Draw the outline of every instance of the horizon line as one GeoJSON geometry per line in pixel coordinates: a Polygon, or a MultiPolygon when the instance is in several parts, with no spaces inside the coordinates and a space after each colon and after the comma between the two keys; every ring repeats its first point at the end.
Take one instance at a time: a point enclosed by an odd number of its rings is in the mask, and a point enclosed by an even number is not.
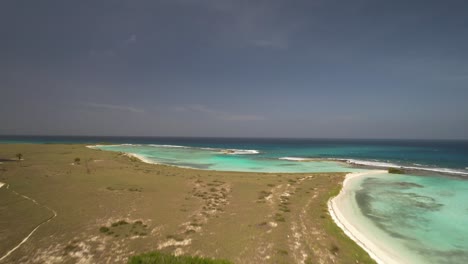
{"type": "Polygon", "coordinates": [[[19,134],[15,135],[9,134],[0,134],[0,137],[100,137],[115,138],[119,137],[124,138],[173,138],[188,139],[192,138],[207,139],[278,139],[301,140],[386,140],[390,141],[401,140],[428,141],[468,141],[468,138],[465,139],[461,138],[399,138],[356,138],[334,137],[326,138],[328,137],[258,137],[240,136],[236,137],[232,136],[143,136],[121,135],[81,135],[59,134],[19,134]]]}

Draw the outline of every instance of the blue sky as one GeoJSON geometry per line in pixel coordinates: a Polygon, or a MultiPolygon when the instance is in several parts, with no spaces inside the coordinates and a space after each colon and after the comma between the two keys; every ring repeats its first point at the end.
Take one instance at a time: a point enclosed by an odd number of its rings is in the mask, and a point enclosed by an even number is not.
{"type": "Polygon", "coordinates": [[[141,136],[297,137],[340,138],[421,138],[468,139],[468,3],[464,1],[385,1],[377,0],[343,1],[326,0],[312,1],[271,0],[267,1],[195,0],[124,1],[36,1],[8,0],[0,2],[0,90],[0,134],[122,135],[141,136]]]}

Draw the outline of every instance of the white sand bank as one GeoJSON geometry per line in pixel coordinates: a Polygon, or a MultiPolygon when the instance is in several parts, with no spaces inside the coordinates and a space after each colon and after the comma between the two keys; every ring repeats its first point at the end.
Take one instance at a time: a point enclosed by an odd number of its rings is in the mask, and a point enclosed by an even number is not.
{"type": "Polygon", "coordinates": [[[0,188],[5,184],[1,182],[0,182],[0,188]]]}
{"type": "Polygon", "coordinates": [[[359,245],[379,264],[398,264],[407,263],[404,257],[398,255],[398,253],[385,245],[385,241],[379,240],[377,237],[371,236],[372,231],[366,232],[369,234],[364,234],[362,226],[360,228],[355,224],[359,218],[353,215],[353,211],[349,209],[351,204],[352,199],[354,199],[354,193],[348,189],[357,178],[367,175],[385,174],[387,171],[373,170],[372,171],[347,174],[343,184],[343,188],[339,194],[328,202],[328,209],[331,216],[335,222],[344,232],[344,233],[359,245]]]}

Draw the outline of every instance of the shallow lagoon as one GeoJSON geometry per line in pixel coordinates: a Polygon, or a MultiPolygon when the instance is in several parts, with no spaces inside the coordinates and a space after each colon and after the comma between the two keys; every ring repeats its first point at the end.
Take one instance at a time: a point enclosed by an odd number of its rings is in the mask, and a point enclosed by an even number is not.
{"type": "MultiPolygon", "coordinates": [[[[411,263],[468,263],[468,202],[468,181],[456,178],[421,176],[399,175],[388,175],[374,176],[370,175],[362,178],[359,183],[352,186],[355,197],[355,202],[364,216],[383,233],[379,235],[393,245],[397,245],[407,252],[400,252],[404,255],[411,256],[411,263]]],[[[356,220],[355,225],[365,225],[366,223],[356,220]]]]}
{"type": "Polygon", "coordinates": [[[248,154],[227,154],[227,150],[223,149],[182,147],[173,147],[150,145],[103,145],[96,147],[103,150],[122,152],[135,154],[149,161],[156,163],[201,169],[211,170],[234,171],[259,172],[280,172],[291,173],[314,172],[347,172],[362,171],[362,169],[358,169],[347,166],[342,162],[330,161],[303,162],[283,160],[276,158],[269,158],[252,154],[245,150],[239,150],[239,152],[248,154]]]}

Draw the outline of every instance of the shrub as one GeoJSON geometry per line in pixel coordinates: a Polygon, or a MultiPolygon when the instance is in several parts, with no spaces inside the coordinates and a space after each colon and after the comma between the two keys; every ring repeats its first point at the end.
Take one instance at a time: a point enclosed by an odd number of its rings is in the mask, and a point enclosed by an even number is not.
{"type": "Polygon", "coordinates": [[[78,157],[74,159],[74,163],[79,164],[80,164],[80,158],[78,157]]]}
{"type": "Polygon", "coordinates": [[[106,233],[110,231],[108,227],[102,226],[104,227],[102,227],[98,230],[103,233],[106,233]]]}
{"type": "Polygon", "coordinates": [[[278,254],[283,255],[288,255],[288,251],[287,250],[279,249],[277,251],[278,254]]]}
{"type": "Polygon", "coordinates": [[[336,255],[339,251],[339,247],[335,244],[333,243],[330,247],[330,251],[334,254],[336,255]]]}
{"type": "Polygon", "coordinates": [[[18,153],[15,155],[19,161],[20,160],[24,157],[23,156],[21,153],[18,153]]]}
{"type": "Polygon", "coordinates": [[[389,168],[388,171],[388,173],[395,174],[403,174],[404,172],[403,170],[396,168],[389,168]]]}
{"type": "Polygon", "coordinates": [[[125,225],[129,223],[124,220],[120,220],[120,221],[112,223],[111,226],[114,227],[121,225],[125,225]]]}
{"type": "Polygon", "coordinates": [[[176,256],[159,252],[151,252],[149,253],[145,253],[140,255],[134,256],[129,259],[128,264],[156,264],[160,263],[169,264],[233,264],[226,260],[218,260],[214,259],[188,256],[176,256]]]}

